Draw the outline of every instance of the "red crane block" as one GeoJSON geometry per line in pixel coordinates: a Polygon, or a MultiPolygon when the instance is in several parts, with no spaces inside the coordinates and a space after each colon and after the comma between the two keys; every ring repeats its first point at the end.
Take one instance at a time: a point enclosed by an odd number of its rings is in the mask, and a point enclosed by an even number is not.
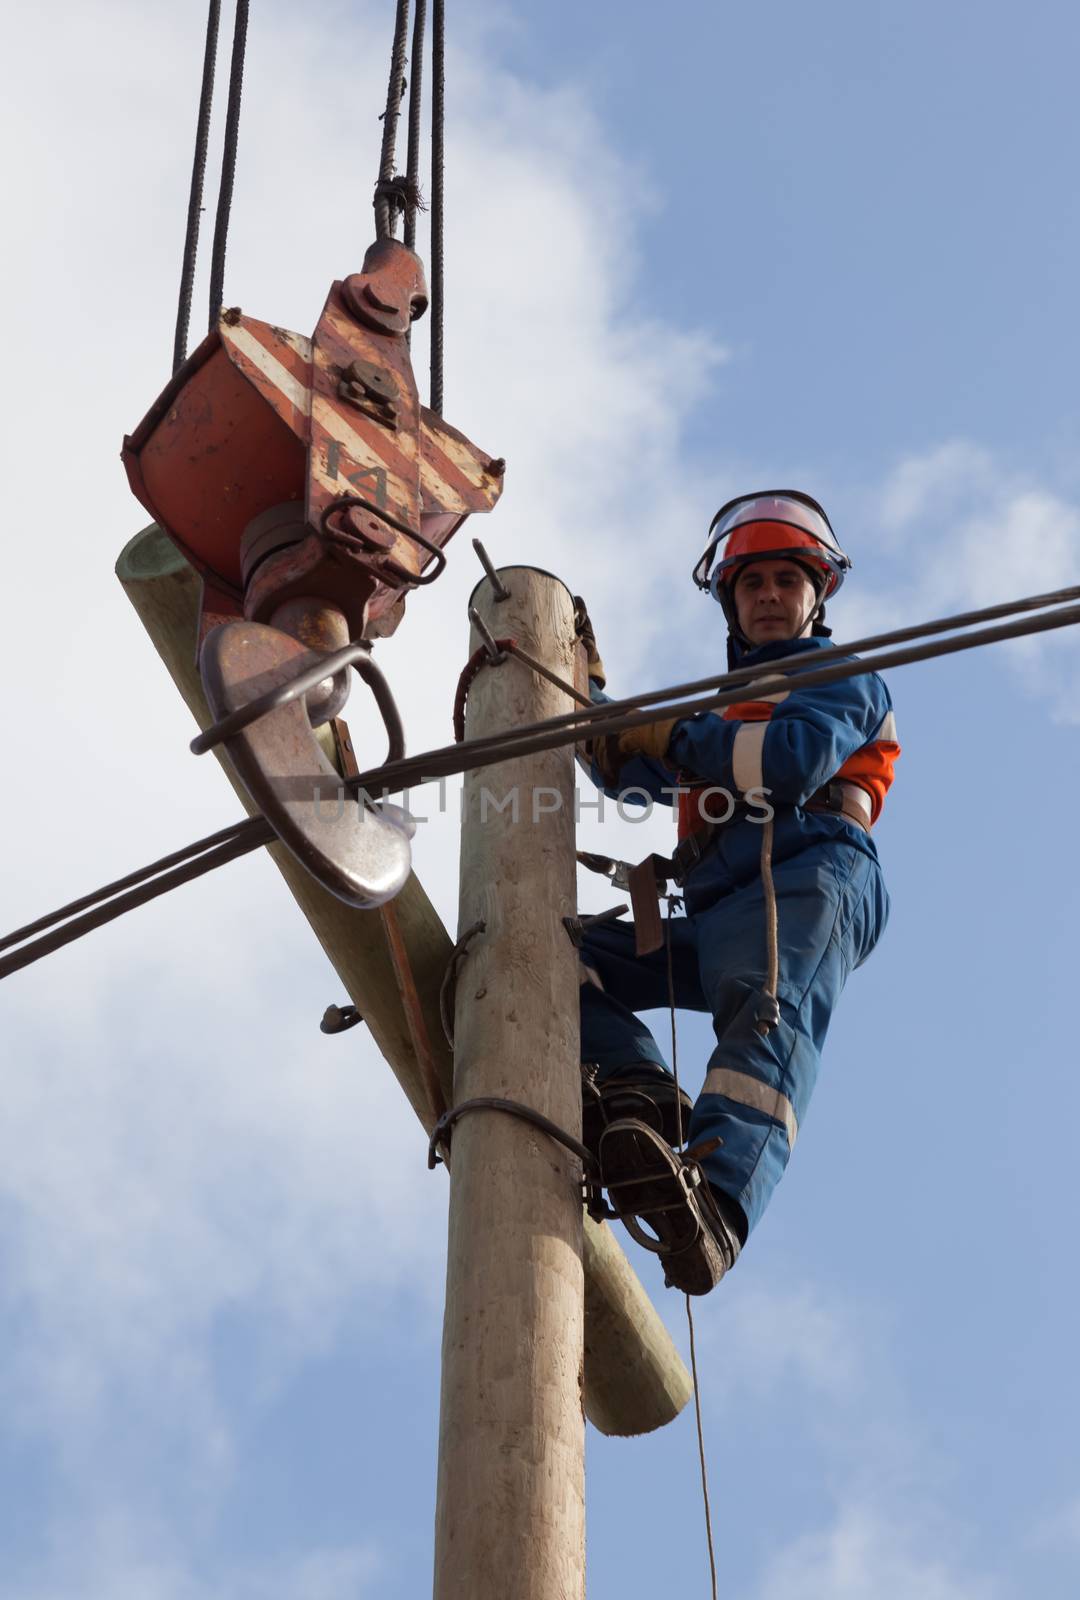
{"type": "Polygon", "coordinates": [[[419,402],[406,335],[428,300],[422,264],[398,241],[384,240],[370,246],[361,272],[333,285],[312,339],[227,309],[124,443],[123,458],[133,492],[204,577],[201,639],[215,623],[243,616],[263,621],[290,595],[318,596],[344,610],[353,637],[391,634],[400,619],[407,591],[439,575],[442,549],[470,513],[491,510],[501,494],[504,467],[419,402]]]}

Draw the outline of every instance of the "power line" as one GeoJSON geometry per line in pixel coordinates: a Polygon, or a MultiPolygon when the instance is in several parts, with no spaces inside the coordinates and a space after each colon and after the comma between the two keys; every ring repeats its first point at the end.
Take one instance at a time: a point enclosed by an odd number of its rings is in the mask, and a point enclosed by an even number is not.
{"type": "MultiPolygon", "coordinates": [[[[664,718],[682,718],[740,703],[749,690],[763,695],[794,678],[799,687],[814,687],[1080,623],[1080,603],[1060,604],[1080,599],[1079,586],[917,625],[828,650],[844,658],[819,668],[820,651],[783,658],[762,668],[743,667],[728,673],[585,708],[487,738],[456,744],[371,769],[343,786],[370,796],[393,794],[412,786],[496,764],[500,761],[622,732],[655,720],[655,706],[663,702],[664,718]],[[1015,616],[1012,620],[946,640],[925,637],[990,617],[1015,616]],[[851,660],[854,649],[923,637],[924,642],[851,660]],[[1049,604],[1055,608],[1034,616],[1025,614],[1049,604]],[[709,692],[692,699],[678,699],[704,688],[709,692]]],[[[141,904],[276,839],[273,830],[264,817],[243,820],[38,920],[0,940],[0,951],[23,945],[0,959],[0,980],[141,904]],[[28,944],[22,942],[46,927],[55,930],[28,944]],[[97,907],[81,917],[75,914],[86,907],[97,907]]]]}

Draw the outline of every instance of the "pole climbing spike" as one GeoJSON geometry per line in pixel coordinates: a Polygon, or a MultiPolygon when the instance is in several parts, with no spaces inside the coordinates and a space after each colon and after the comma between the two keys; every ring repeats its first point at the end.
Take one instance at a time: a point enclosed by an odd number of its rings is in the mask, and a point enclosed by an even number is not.
{"type": "MultiPolygon", "coordinates": [[[[409,328],[428,306],[424,268],[414,251],[388,237],[369,247],[361,271],[333,284],[312,339],[229,310],[171,380],[122,449],[132,491],[204,578],[196,656],[215,716],[227,716],[253,696],[250,681],[264,673],[263,688],[352,642],[387,636],[399,625],[408,591],[434,582],[445,565],[443,548],[470,513],[491,510],[501,493],[505,462],[491,458],[420,402],[408,348],[409,328]]],[[[338,714],[349,690],[345,669],[287,709],[282,707],[224,742],[248,789],[278,834],[329,889],[356,904],[380,904],[407,875],[408,840],[367,811],[334,828],[311,821],[312,792],[336,779],[311,730],[338,714]],[[365,835],[366,844],[351,839],[350,827],[365,835]]]]}

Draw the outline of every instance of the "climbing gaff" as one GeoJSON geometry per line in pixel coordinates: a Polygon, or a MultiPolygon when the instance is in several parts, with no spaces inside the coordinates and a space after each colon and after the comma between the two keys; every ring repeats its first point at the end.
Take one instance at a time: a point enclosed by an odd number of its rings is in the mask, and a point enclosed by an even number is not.
{"type": "MultiPolygon", "coordinates": [[[[389,237],[370,246],[361,271],[333,284],[312,338],[225,309],[214,330],[186,361],[124,444],[123,457],[133,492],[203,577],[196,658],[212,710],[219,719],[353,642],[388,636],[401,620],[408,591],[434,582],[446,564],[443,548],[470,513],[491,510],[501,492],[504,467],[420,403],[406,340],[411,324],[428,306],[424,267],[413,251],[389,237]]],[[[287,707],[282,705],[224,742],[252,798],[282,839],[329,889],[356,904],[375,905],[396,892],[408,870],[408,837],[377,813],[352,811],[331,830],[318,791],[329,795],[337,778],[312,729],[339,716],[352,677],[347,667],[328,673],[287,707]],[[364,844],[350,842],[350,831],[364,834],[364,844]]]]}

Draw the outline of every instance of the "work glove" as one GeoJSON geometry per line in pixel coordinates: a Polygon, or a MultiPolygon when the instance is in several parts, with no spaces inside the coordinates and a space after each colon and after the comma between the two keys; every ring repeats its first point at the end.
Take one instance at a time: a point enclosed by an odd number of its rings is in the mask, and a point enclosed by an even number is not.
{"type": "Polygon", "coordinates": [[[662,763],[666,761],[668,746],[678,718],[672,718],[642,725],[626,731],[618,736],[618,748],[624,757],[640,754],[662,763]]]}
{"type": "Polygon", "coordinates": [[[583,597],[574,596],[575,616],[575,631],[586,648],[589,678],[595,680],[602,689],[606,683],[606,673],[602,659],[598,652],[595,634],[583,597]]]}
{"type": "Polygon", "coordinates": [[[637,754],[649,757],[661,763],[665,762],[667,749],[674,726],[679,719],[674,718],[641,726],[616,735],[606,735],[588,743],[584,748],[586,760],[597,768],[607,787],[616,787],[622,767],[628,759],[637,754]]]}

